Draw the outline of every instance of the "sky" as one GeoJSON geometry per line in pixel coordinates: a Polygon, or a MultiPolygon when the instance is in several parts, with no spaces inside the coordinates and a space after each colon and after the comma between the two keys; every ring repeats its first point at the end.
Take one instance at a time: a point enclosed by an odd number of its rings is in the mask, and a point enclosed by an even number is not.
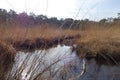
{"type": "Polygon", "coordinates": [[[99,20],[105,18],[113,17],[117,17],[117,13],[120,13],[120,0],[0,0],[0,8],[7,9],[8,12],[11,9],[17,12],[18,13],[24,12],[24,11],[28,13],[29,14],[31,12],[35,13],[37,15],[41,14],[46,15],[49,17],[57,17],[58,19],[65,18],[81,19],[85,19],[87,18],[91,20],[99,20]]]}

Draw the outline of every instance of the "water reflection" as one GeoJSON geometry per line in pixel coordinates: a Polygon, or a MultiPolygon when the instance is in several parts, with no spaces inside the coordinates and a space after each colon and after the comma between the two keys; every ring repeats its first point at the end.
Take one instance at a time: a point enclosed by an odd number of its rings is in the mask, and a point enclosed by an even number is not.
{"type": "Polygon", "coordinates": [[[37,50],[34,52],[30,53],[18,52],[15,58],[15,62],[12,69],[9,74],[9,80],[14,80],[12,79],[21,80],[49,80],[70,80],[68,79],[75,80],[120,80],[120,66],[113,66],[97,65],[94,59],[88,61],[85,59],[81,59],[76,56],[76,52],[74,51],[72,51],[72,47],[70,46],[62,46],[58,45],[57,47],[48,49],[49,50],[37,50]]]}

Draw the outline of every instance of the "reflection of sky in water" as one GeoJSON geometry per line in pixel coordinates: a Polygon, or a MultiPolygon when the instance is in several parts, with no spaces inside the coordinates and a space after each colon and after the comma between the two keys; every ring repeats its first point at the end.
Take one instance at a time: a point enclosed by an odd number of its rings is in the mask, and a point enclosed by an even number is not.
{"type": "MultiPolygon", "coordinates": [[[[68,80],[71,76],[72,73],[75,76],[79,75],[82,71],[82,67],[83,63],[81,58],[80,60],[76,55],[74,51],[73,53],[71,47],[69,46],[62,46],[58,45],[57,47],[48,49],[48,50],[37,50],[33,53],[29,53],[19,52],[18,53],[16,56],[15,63],[12,69],[11,73],[11,77],[15,76],[15,75],[21,71],[23,71],[19,74],[21,75],[21,80],[29,80],[29,79],[31,76],[31,79],[30,80],[34,80],[33,79],[36,75],[40,73],[46,69],[46,70],[43,75],[48,77],[49,73],[49,70],[51,70],[53,74],[57,71],[56,76],[51,79],[54,80],[61,80],[60,76],[60,71],[66,71],[67,71],[65,75],[63,75],[64,79],[64,80],[68,80]],[[52,63],[52,67],[51,65],[52,63]],[[56,70],[60,70],[58,71],[56,70]],[[48,68],[50,69],[47,69],[48,68]]],[[[120,80],[120,66],[107,66],[103,65],[101,66],[97,65],[95,61],[94,60],[90,60],[90,61],[85,60],[86,64],[85,73],[79,78],[75,78],[75,80],[108,80],[120,80]]]]}
{"type": "Polygon", "coordinates": [[[31,74],[33,70],[34,72],[35,70],[35,74],[39,73],[39,72],[44,70],[44,69],[48,67],[52,64],[55,66],[51,66],[51,69],[57,70],[65,64],[70,62],[71,60],[75,59],[76,55],[74,53],[76,52],[72,52],[72,48],[71,50],[72,47],[66,46],[62,46],[58,45],[57,47],[46,50],[41,50],[37,51],[37,49],[34,53],[30,53],[18,52],[17,56],[16,54],[15,63],[13,69],[13,73],[14,73],[21,68],[22,65],[23,69],[23,70],[21,74],[22,75],[22,79],[25,79],[25,80],[29,79],[30,75],[33,75],[31,74]],[[32,70],[31,68],[32,65],[32,70]],[[38,68],[40,69],[35,69],[38,68]],[[29,71],[30,69],[30,73],[29,71]],[[26,78],[25,77],[26,75],[26,78]]]}

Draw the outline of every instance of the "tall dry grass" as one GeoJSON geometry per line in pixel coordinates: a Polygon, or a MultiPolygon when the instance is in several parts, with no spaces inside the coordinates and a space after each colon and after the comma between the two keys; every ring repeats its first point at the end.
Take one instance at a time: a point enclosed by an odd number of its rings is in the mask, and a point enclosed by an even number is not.
{"type": "Polygon", "coordinates": [[[73,36],[79,33],[78,31],[72,30],[59,29],[48,26],[47,27],[45,26],[34,26],[32,27],[0,27],[0,40],[5,40],[3,41],[10,40],[14,40],[12,41],[19,40],[23,40],[28,39],[33,40],[37,38],[49,39],[63,37],[61,36],[69,35],[73,36]]]}
{"type": "Polygon", "coordinates": [[[94,47],[96,49],[102,46],[103,48],[105,44],[103,43],[109,43],[107,44],[116,43],[120,43],[120,27],[118,26],[102,27],[94,25],[89,27],[84,30],[78,29],[79,30],[74,30],[60,29],[53,27],[52,27],[48,25],[44,25],[42,26],[38,26],[26,27],[28,28],[24,27],[14,26],[10,27],[12,26],[6,27],[0,27],[0,41],[5,41],[3,42],[9,43],[17,41],[23,41],[27,39],[32,40],[30,41],[34,41],[37,38],[51,40],[55,38],[61,38],[67,36],[74,36],[79,35],[78,38],[74,39],[74,44],[78,44],[78,45],[82,43],[86,44],[87,46],[88,44],[89,43],[94,44],[88,47],[94,47]]]}
{"type": "MultiPolygon", "coordinates": [[[[10,50],[15,50],[12,48],[14,48],[10,43],[17,41],[23,41],[27,39],[33,41],[37,38],[47,39],[50,40],[56,38],[60,38],[64,36],[73,36],[80,35],[79,37],[74,39],[73,44],[77,44],[77,48],[76,49],[78,56],[82,57],[87,55],[91,55],[96,57],[98,58],[96,58],[99,62],[103,63],[104,62],[105,64],[105,60],[102,60],[102,62],[98,57],[101,57],[101,59],[105,59],[103,57],[99,56],[96,55],[99,54],[111,54],[107,56],[113,57],[109,59],[111,59],[112,63],[119,64],[118,62],[120,62],[119,55],[120,57],[120,30],[119,26],[109,27],[101,27],[92,25],[94,26],[90,27],[89,27],[84,30],[79,29],[77,30],[72,30],[62,29],[52,28],[49,26],[37,26],[29,27],[25,28],[25,27],[14,26],[4,27],[0,27],[0,45],[1,45],[0,49],[1,51],[3,47],[5,47],[4,49],[3,55],[6,55],[6,53],[4,54],[5,53],[7,49],[7,54],[10,52],[13,52],[10,50]],[[3,45],[4,44],[6,45],[3,45]]],[[[4,68],[1,68],[1,72],[4,72],[4,68]]],[[[6,58],[2,61],[7,60],[8,57],[4,57],[6,58]]],[[[107,62],[108,59],[105,58],[107,62]]],[[[107,57],[106,55],[105,57],[107,57]]],[[[1,66],[3,66],[2,64],[1,66]]]]}
{"type": "Polygon", "coordinates": [[[120,39],[120,27],[104,27],[92,26],[94,27],[90,27],[84,31],[82,31],[81,38],[81,39],[77,41],[80,42],[78,41],[83,42],[96,41],[94,40],[98,41],[107,42],[108,40],[108,42],[112,40],[113,41],[118,41],[119,43],[120,39]]]}
{"type": "Polygon", "coordinates": [[[10,69],[12,66],[12,65],[14,62],[15,53],[16,53],[14,48],[10,45],[8,45],[5,43],[0,41],[0,79],[2,80],[6,80],[3,78],[5,78],[7,73],[10,69]]]}
{"type": "MultiPolygon", "coordinates": [[[[44,25],[40,26],[24,27],[23,27],[18,26],[0,27],[0,41],[2,41],[8,44],[9,44],[13,43],[17,41],[21,41],[21,42],[26,40],[27,39],[34,42],[36,38],[39,38],[45,40],[47,39],[48,41],[56,38],[58,39],[67,36],[73,36],[80,35],[75,38],[72,44],[76,44],[78,45],[78,50],[80,50],[79,54],[86,55],[86,53],[94,54],[103,53],[101,52],[105,50],[109,53],[113,53],[114,52],[119,53],[120,51],[120,27],[118,25],[103,27],[98,25],[94,25],[86,28],[84,30],[80,29],[75,30],[71,29],[60,29],[47,25],[44,25]],[[80,46],[82,46],[82,49],[79,47],[80,46]]],[[[71,41],[69,40],[68,40],[69,42],[71,41]]]]}
{"type": "Polygon", "coordinates": [[[115,65],[117,64],[118,66],[120,63],[120,28],[119,26],[109,27],[100,27],[95,26],[91,27],[83,31],[82,30],[81,37],[82,38],[77,39],[75,42],[75,44],[78,44],[77,49],[76,48],[78,56],[81,57],[86,57],[88,59],[95,58],[97,62],[98,63],[100,64],[115,65]]]}

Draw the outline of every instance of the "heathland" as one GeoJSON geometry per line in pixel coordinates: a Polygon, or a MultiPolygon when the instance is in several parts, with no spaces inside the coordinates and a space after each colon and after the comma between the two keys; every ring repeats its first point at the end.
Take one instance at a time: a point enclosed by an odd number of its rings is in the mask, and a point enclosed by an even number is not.
{"type": "Polygon", "coordinates": [[[4,70],[2,68],[3,66],[6,67],[6,64],[10,64],[14,61],[14,57],[17,51],[31,51],[43,49],[46,49],[57,46],[58,44],[63,45],[73,46],[75,51],[77,51],[77,55],[80,57],[84,57],[87,59],[95,58],[98,63],[101,64],[107,64],[109,63],[115,65],[120,63],[120,16],[116,17],[118,18],[113,18],[103,19],[99,21],[92,21],[88,19],[80,20],[74,20],[69,18],[67,19],[63,19],[59,20],[56,18],[47,18],[46,16],[42,15],[34,15],[36,14],[26,15],[28,14],[24,12],[19,14],[15,14],[17,13],[13,11],[12,10],[8,12],[6,10],[2,9],[0,9],[0,61],[1,59],[0,66],[0,71],[4,70]]]}

